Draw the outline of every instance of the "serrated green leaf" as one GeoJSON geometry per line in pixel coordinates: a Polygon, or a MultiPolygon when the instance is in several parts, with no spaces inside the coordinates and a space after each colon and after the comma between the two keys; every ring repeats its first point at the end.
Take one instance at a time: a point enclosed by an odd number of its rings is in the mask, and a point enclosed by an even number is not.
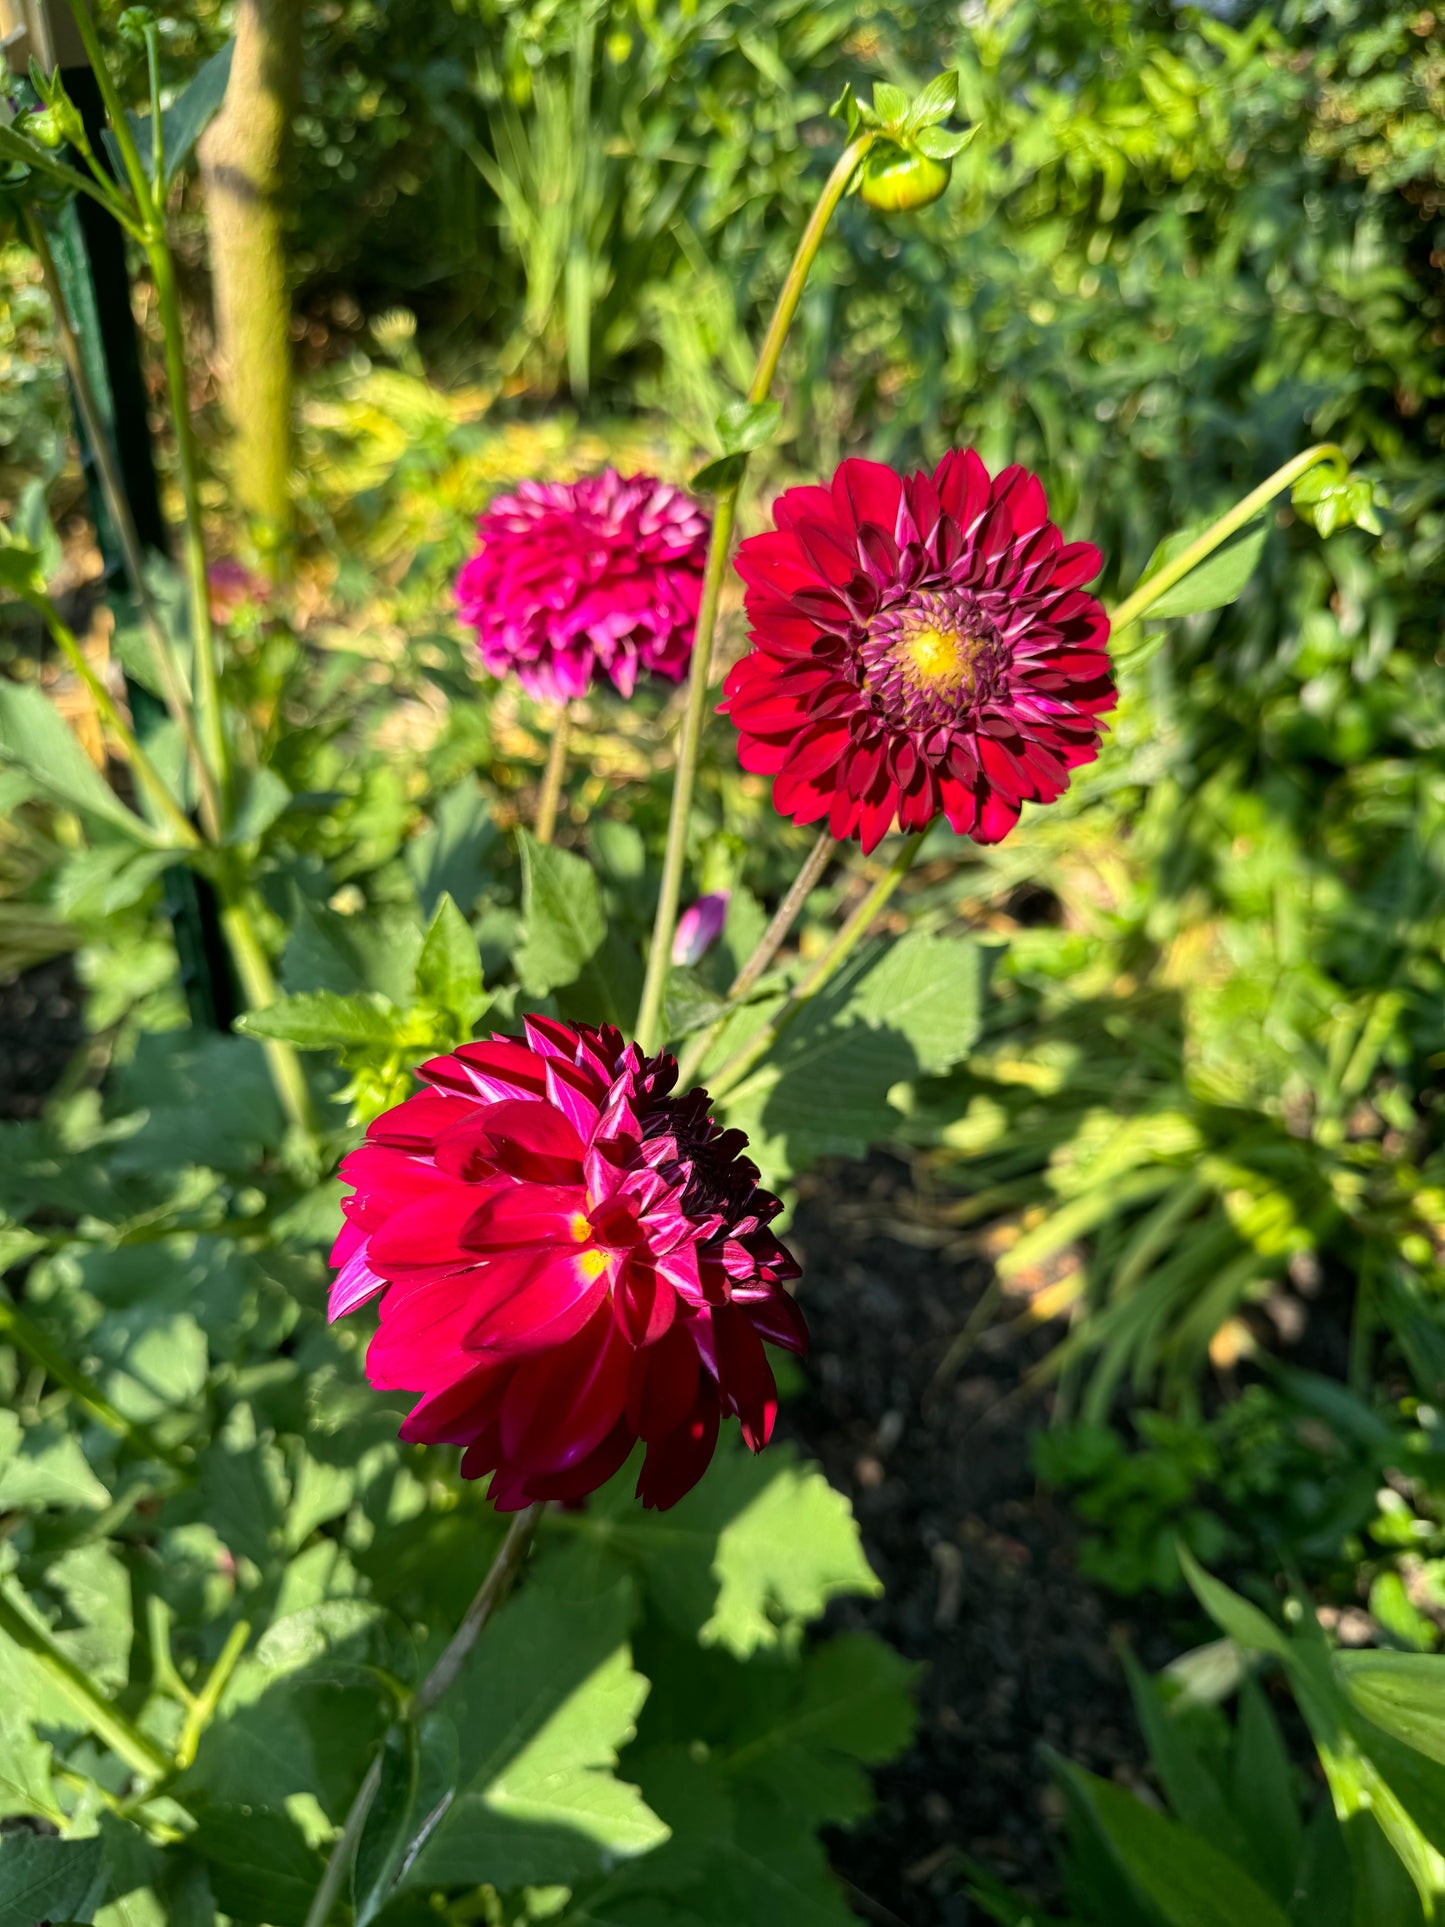
{"type": "Polygon", "coordinates": [[[648,1685],[632,1668],[626,1635],[634,1609],[631,1587],[624,1582],[593,1598],[563,1598],[537,1577],[498,1616],[476,1648],[446,1704],[459,1740],[458,1791],[404,1876],[403,1885],[472,1884],[485,1880],[503,1889],[531,1883],[566,1884],[660,1845],[667,1832],[633,1787],[615,1776],[616,1754],[630,1736],[648,1685]]]}
{"type": "Polygon", "coordinates": [[[950,70],[936,76],[915,96],[909,116],[910,125],[915,129],[925,128],[947,119],[954,111],[957,101],[958,77],[956,71],[950,70]]]}
{"type": "Polygon", "coordinates": [[[76,1437],[53,1418],[24,1430],[16,1413],[0,1410],[0,1511],[21,1511],[47,1506],[100,1509],[108,1504],[111,1496],[92,1470],[76,1437]]]}
{"type": "Polygon", "coordinates": [[[440,897],[418,957],[415,980],[417,1000],[447,1012],[455,1020],[459,1037],[469,1037],[486,1004],[479,950],[475,936],[451,897],[444,892],[440,897]]]}
{"type": "MultiPolygon", "coordinates": [[[[1144,620],[1180,617],[1224,607],[1237,599],[1258,565],[1268,532],[1265,521],[1257,520],[1236,533],[1170,589],[1147,611],[1144,620]]],[[[1163,568],[1185,552],[1211,525],[1205,521],[1170,536],[1159,544],[1140,578],[1139,588],[1145,586],[1163,568]]]]}
{"type": "Polygon", "coordinates": [[[51,1746],[35,1733],[17,1710],[0,1709],[0,1818],[27,1816],[48,1819],[54,1824],[63,1824],[64,1817],[55,1801],[51,1785],[51,1746]]]}
{"type": "Polygon", "coordinates": [[[718,415],[716,425],[725,455],[739,455],[754,451],[772,438],[782,418],[782,404],[773,398],[760,402],[740,400],[729,403],[718,415]]]}
{"type": "Polygon", "coordinates": [[[634,1479],[624,1471],[592,1504],[607,1522],[605,1550],[635,1566],[655,1607],[680,1634],[741,1656],[772,1647],[824,1612],[829,1601],[839,1595],[876,1596],[880,1588],[865,1555],[847,1499],[832,1488],[816,1466],[800,1462],[790,1448],[780,1447],[756,1458],[736,1443],[720,1449],[706,1478],[662,1519],[638,1512],[630,1491],[634,1479]]]}
{"type": "MultiPolygon", "coordinates": [[[[888,1100],[892,1088],[920,1076],[938,1074],[962,1060],[978,1037],[990,954],[970,940],[912,931],[893,944],[869,946],[784,1032],[763,1064],[720,1103],[728,1122],[746,1130],[768,1177],[774,1181],[826,1154],[859,1155],[897,1129],[902,1116],[888,1100]]],[[[776,1000],[744,1013],[725,1030],[709,1062],[720,1062],[778,1005],[776,1000]]]]}
{"type": "Polygon", "coordinates": [[[126,1565],[105,1542],[94,1542],[73,1548],[46,1569],[46,1583],[65,1601],[66,1617],[74,1623],[54,1631],[55,1641],[105,1693],[114,1693],[126,1684],[133,1633],[131,1581],[126,1565]]]}
{"type": "Polygon", "coordinates": [[[471,911],[482,891],[490,870],[489,858],[500,837],[492,816],[490,800],[472,775],[468,776],[430,805],[431,821],[427,828],[405,844],[404,859],[424,917],[430,921],[442,894],[448,894],[465,914],[471,911]]]}
{"type": "Polygon", "coordinates": [[[606,924],[595,874],[583,858],[554,846],[539,844],[529,832],[521,831],[518,839],[523,869],[523,936],[514,960],[518,980],[529,994],[540,997],[559,987],[576,983],[600,950],[606,934],[606,924]]]}
{"type": "Polygon", "coordinates": [[[82,812],[107,822],[139,841],[150,841],[144,825],[115,794],[89,760],[59,713],[37,687],[0,678],[0,763],[8,762],[24,770],[44,793],[82,812]]]}
{"type": "Polygon", "coordinates": [[[380,1779],[357,1850],[352,1881],[356,1927],[366,1927],[388,1902],[408,1865],[407,1855],[416,1851],[457,1789],[459,1750],[455,1726],[445,1715],[433,1714],[425,1721],[419,1734],[415,1726],[390,1730],[384,1743],[380,1779]]]}
{"type": "Polygon", "coordinates": [[[89,1923],[104,1893],[101,1839],[66,1840],[20,1831],[0,1835],[0,1927],[37,1927],[37,1923],[54,1922],[89,1923]]]}
{"type": "Polygon", "coordinates": [[[876,82],[873,89],[872,100],[873,112],[884,126],[889,127],[900,125],[908,118],[909,102],[907,94],[901,87],[888,82],[876,82]]]}
{"type": "Polygon", "coordinates": [[[343,995],[326,990],[283,995],[263,1009],[246,1012],[236,1021],[236,1029],[248,1036],[277,1039],[306,1050],[338,1050],[366,1045],[385,1050],[393,1045],[400,1018],[395,1006],[375,991],[343,995]]]}

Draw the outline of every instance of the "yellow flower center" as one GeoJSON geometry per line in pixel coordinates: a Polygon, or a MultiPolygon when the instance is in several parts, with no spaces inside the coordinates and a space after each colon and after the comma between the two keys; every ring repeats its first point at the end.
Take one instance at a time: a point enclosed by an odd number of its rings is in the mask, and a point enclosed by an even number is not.
{"type": "Polygon", "coordinates": [[[975,679],[975,665],[982,645],[980,639],[929,625],[913,629],[901,639],[901,654],[919,683],[925,686],[952,689],[971,689],[975,679]]]}

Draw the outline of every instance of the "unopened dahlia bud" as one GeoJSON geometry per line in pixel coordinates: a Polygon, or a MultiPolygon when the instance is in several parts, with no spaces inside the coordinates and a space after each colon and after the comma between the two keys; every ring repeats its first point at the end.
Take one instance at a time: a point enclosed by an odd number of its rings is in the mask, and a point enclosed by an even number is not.
{"type": "Polygon", "coordinates": [[[703,895],[685,910],[679,919],[673,940],[672,960],[675,965],[690,966],[697,964],[721,934],[726,920],[730,901],[730,891],[703,895]]]}
{"type": "Polygon", "coordinates": [[[889,142],[873,149],[864,161],[859,196],[865,204],[884,212],[905,212],[921,209],[941,197],[951,180],[952,161],[934,159],[920,153],[909,153],[889,142]]]}

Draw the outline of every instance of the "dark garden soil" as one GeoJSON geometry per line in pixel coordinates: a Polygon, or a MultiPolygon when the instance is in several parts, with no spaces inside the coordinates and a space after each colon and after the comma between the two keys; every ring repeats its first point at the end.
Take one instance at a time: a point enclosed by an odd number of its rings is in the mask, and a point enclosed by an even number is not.
{"type": "Polygon", "coordinates": [[[10,982],[0,981],[0,1120],[23,1120],[38,1117],[46,1095],[54,1088],[83,1039],[81,996],[70,957],[61,957],[35,967],[10,982]]]}
{"type": "Polygon", "coordinates": [[[1030,1437],[1048,1418],[1044,1399],[1019,1397],[1020,1378],[1057,1340],[1057,1332],[992,1326],[945,1382],[934,1378],[988,1280],[988,1267],[906,1239],[926,1235],[906,1167],[880,1155],[867,1166],[837,1165],[809,1175],[789,1238],[804,1267],[801,1295],[814,1337],[806,1392],[786,1405],[784,1425],[851,1499],[884,1594],[835,1607],[831,1624],[877,1632],[920,1666],[918,1735],[905,1758],[879,1775],[877,1813],[859,1830],[830,1839],[832,1859],[862,1917],[914,1927],[982,1927],[983,1916],[966,1898],[965,1853],[1042,1901],[1058,1901],[1053,1855],[1060,1815],[1036,1750],[1041,1741],[1098,1774],[1133,1782],[1145,1757],[1114,1646],[1127,1638],[1148,1665],[1163,1665],[1180,1647],[1167,1633],[1168,1607],[1116,1600],[1080,1577],[1074,1563],[1075,1528],[1066,1504],[1038,1487],[1030,1469],[1030,1437]]]}

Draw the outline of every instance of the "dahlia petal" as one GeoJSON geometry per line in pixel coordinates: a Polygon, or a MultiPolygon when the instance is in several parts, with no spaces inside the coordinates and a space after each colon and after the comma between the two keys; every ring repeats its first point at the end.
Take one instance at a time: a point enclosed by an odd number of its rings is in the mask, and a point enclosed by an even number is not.
{"type": "MultiPolygon", "coordinates": [[[[482,1127],[496,1165],[514,1177],[532,1183],[559,1186],[582,1183],[584,1146],[576,1128],[552,1101],[505,1100],[488,1107],[484,1114],[482,1127]]],[[[443,1147],[438,1147],[438,1161],[443,1163],[443,1147]]]]}
{"type": "Polygon", "coordinates": [[[327,1312],[328,1322],[332,1322],[354,1310],[385,1288],[386,1281],[371,1270],[366,1261],[366,1249],[364,1244],[344,1261],[329,1290],[327,1312]]]}
{"type": "Polygon", "coordinates": [[[772,1291],[763,1301],[747,1303],[747,1316],[753,1327],[763,1339],[789,1351],[805,1356],[809,1347],[809,1332],[802,1313],[795,1299],[788,1293],[779,1289],[772,1291]]]}
{"type": "Polygon", "coordinates": [[[990,844],[1001,840],[1016,826],[1021,812],[1019,803],[1002,797],[996,790],[988,789],[982,797],[978,821],[973,833],[975,840],[981,843],[990,844]]]}
{"type": "Polygon", "coordinates": [[[454,1182],[388,1216],[371,1237],[368,1248],[370,1267],[386,1278],[402,1278],[419,1271],[444,1273],[476,1265],[476,1254],[462,1247],[462,1233],[478,1211],[485,1195],[473,1186],[454,1182]]]}
{"type": "Polygon", "coordinates": [[[677,1297],[673,1286],[658,1268],[641,1255],[633,1253],[623,1265],[611,1296],[619,1326],[632,1346],[639,1348],[655,1344],[671,1326],[677,1309],[677,1297]]]}
{"type": "Polygon", "coordinates": [[[581,1257],[565,1254],[538,1265],[526,1282],[473,1322],[466,1338],[470,1350],[495,1355],[536,1352],[563,1344],[582,1328],[607,1299],[612,1270],[589,1270],[581,1257]]]}
{"type": "Polygon", "coordinates": [[[841,463],[835,474],[831,489],[831,504],[841,522],[855,533],[864,522],[871,522],[889,530],[894,529],[903,495],[903,482],[895,471],[883,464],[857,458],[848,458],[841,463]]]}
{"type": "Polygon", "coordinates": [[[549,1186],[531,1183],[510,1184],[483,1194],[471,1189],[472,1213],[455,1241],[470,1264],[480,1256],[523,1248],[557,1244],[577,1250],[591,1237],[579,1171],[579,1182],[573,1186],[549,1186]]]}
{"type": "Polygon", "coordinates": [[[518,1361],[503,1397],[499,1421],[501,1441],[508,1458],[532,1474],[564,1470],[584,1459],[604,1441],[623,1414],[632,1352],[604,1307],[562,1344],[518,1361]]]}
{"type": "Polygon", "coordinates": [[[716,1448],[720,1417],[717,1401],[702,1389],[691,1415],[676,1429],[650,1443],[637,1481],[636,1494],[646,1509],[670,1509],[696,1485],[710,1464],[716,1448]]]}
{"type": "Polygon", "coordinates": [[[366,1142],[404,1150],[424,1151],[432,1149],[441,1135],[454,1124],[475,1110],[475,1092],[469,1087],[465,1096],[436,1089],[423,1089],[372,1121],[366,1132],[366,1142]]]}

